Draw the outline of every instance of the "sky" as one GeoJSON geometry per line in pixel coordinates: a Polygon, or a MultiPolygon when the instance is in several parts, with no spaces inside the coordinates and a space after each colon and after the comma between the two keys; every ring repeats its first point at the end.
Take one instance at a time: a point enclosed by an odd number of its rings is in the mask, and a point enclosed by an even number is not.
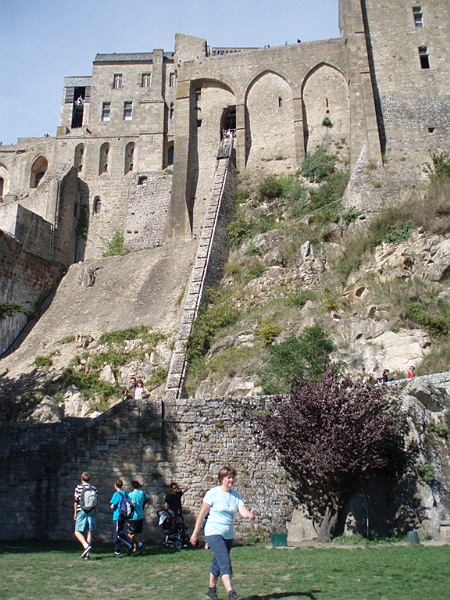
{"type": "Polygon", "coordinates": [[[92,63],[97,53],[148,52],[158,49],[173,51],[175,33],[181,33],[204,38],[210,46],[249,47],[275,46],[290,43],[329,39],[339,37],[338,22],[338,0],[225,0],[219,3],[208,0],[37,0],[1,0],[0,10],[2,51],[0,58],[0,143],[14,145],[19,137],[38,137],[48,134],[54,137],[59,121],[64,76],[89,76],[92,72],[92,63]]]}

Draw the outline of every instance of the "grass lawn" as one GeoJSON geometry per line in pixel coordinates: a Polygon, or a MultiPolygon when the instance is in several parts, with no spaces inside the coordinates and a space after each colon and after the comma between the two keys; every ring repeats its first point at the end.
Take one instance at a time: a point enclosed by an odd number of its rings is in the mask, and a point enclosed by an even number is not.
{"type": "MultiPolygon", "coordinates": [[[[364,546],[345,548],[320,548],[270,549],[260,545],[235,547],[232,551],[235,588],[246,600],[295,599],[301,598],[322,599],[380,599],[437,600],[450,598],[450,546],[435,547],[410,545],[364,546]]],[[[207,588],[209,567],[212,553],[203,549],[184,550],[179,553],[148,548],[143,557],[114,557],[111,545],[95,545],[89,561],[80,560],[81,548],[74,543],[3,543],[0,547],[0,599],[31,600],[37,599],[56,600],[95,598],[101,600],[164,600],[168,598],[180,600],[201,600],[207,588]]],[[[221,583],[218,589],[220,600],[227,600],[221,583]]]]}

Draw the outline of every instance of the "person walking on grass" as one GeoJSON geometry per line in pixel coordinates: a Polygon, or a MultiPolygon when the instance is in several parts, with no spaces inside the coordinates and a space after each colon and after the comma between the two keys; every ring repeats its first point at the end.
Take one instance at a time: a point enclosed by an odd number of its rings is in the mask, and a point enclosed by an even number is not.
{"type": "Polygon", "coordinates": [[[133,553],[137,552],[140,556],[144,553],[145,543],[139,540],[143,530],[144,516],[144,506],[149,499],[148,494],[140,489],[142,485],[137,481],[132,481],[132,486],[133,490],[128,494],[133,503],[135,509],[133,517],[128,521],[127,532],[129,540],[133,543],[133,553]]]}
{"type": "Polygon", "coordinates": [[[90,551],[92,547],[93,536],[93,532],[96,528],[96,520],[97,500],[98,496],[96,487],[89,484],[90,476],[89,472],[82,472],[80,479],[80,483],[75,487],[74,494],[74,512],[75,530],[74,535],[83,547],[83,551],[81,558],[88,560],[90,551]]]}
{"type": "Polygon", "coordinates": [[[112,518],[114,525],[114,543],[115,549],[114,554],[119,557],[121,553],[121,544],[123,543],[128,549],[128,556],[132,554],[134,546],[132,542],[130,542],[124,530],[125,520],[120,511],[122,500],[126,493],[122,488],[124,483],[121,479],[117,479],[115,483],[115,491],[110,501],[110,507],[113,512],[112,518]]]}
{"type": "Polygon", "coordinates": [[[228,594],[228,600],[242,600],[233,588],[232,577],[232,570],[230,558],[230,552],[234,537],[234,517],[237,511],[243,517],[252,521],[256,518],[245,506],[242,498],[233,488],[236,472],[231,466],[223,466],[218,473],[219,486],[212,488],[205,494],[190,541],[194,547],[197,543],[205,516],[209,513],[205,528],[205,541],[213,551],[213,558],[210,570],[210,575],[208,591],[206,595],[207,600],[218,600],[216,584],[220,575],[222,578],[222,582],[228,594]]]}

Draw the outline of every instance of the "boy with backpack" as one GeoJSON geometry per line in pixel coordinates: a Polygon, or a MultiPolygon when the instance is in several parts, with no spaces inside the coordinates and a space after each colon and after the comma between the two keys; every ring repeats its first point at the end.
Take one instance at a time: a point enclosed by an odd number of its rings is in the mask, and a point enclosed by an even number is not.
{"type": "Polygon", "coordinates": [[[87,471],[81,474],[80,482],[76,487],[74,491],[74,512],[75,530],[74,535],[83,547],[83,551],[81,558],[88,560],[90,551],[92,546],[92,540],[93,532],[96,528],[96,519],[95,519],[98,502],[98,495],[96,487],[89,484],[90,475],[87,471]]]}
{"type": "Polygon", "coordinates": [[[115,491],[110,501],[110,507],[113,512],[112,520],[114,524],[114,537],[115,555],[120,557],[121,551],[121,543],[125,544],[128,549],[128,553],[129,557],[133,553],[134,545],[128,539],[124,531],[125,520],[132,517],[134,512],[132,501],[124,490],[122,490],[123,482],[121,479],[117,479],[115,483],[115,491]]]}

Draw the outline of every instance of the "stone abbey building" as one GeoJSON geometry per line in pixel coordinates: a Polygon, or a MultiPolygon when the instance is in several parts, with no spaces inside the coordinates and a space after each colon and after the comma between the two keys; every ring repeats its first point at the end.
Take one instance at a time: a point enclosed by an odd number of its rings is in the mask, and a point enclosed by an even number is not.
{"type": "MultiPolygon", "coordinates": [[[[0,249],[4,262],[0,276],[0,303],[32,301],[58,276],[59,269],[77,261],[101,256],[107,239],[120,232],[128,249],[146,248],[200,233],[222,131],[233,129],[236,167],[241,171],[255,172],[268,162],[296,170],[306,152],[324,143],[350,161],[354,197],[367,208],[390,200],[391,191],[404,189],[420,178],[431,150],[449,150],[450,130],[449,50],[450,10],[448,0],[340,0],[339,15],[341,38],[267,48],[211,48],[204,39],[176,34],[174,53],[156,49],[149,53],[96,55],[90,75],[65,78],[60,121],[54,137],[21,138],[16,145],[0,146],[0,249]],[[367,184],[367,171],[375,171],[383,186],[379,189],[367,184]]],[[[4,339],[11,341],[23,325],[24,316],[19,314],[9,319],[4,339]]]]}

